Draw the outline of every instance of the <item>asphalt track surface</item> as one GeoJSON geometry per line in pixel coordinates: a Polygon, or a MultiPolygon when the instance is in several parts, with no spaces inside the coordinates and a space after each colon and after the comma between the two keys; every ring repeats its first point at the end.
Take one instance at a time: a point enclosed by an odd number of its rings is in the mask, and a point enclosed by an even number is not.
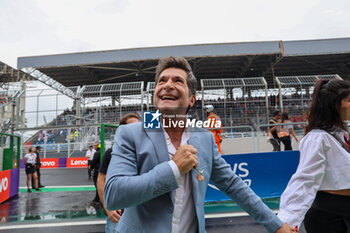
{"type": "MultiPolygon", "coordinates": [[[[46,187],[42,188],[42,192],[38,192],[26,193],[25,174],[23,169],[21,169],[20,178],[20,191],[19,195],[0,205],[0,215],[1,219],[0,232],[17,233],[59,233],[66,232],[73,233],[77,232],[97,233],[104,232],[105,222],[105,218],[103,210],[99,204],[91,202],[95,195],[93,183],[88,177],[86,168],[57,168],[53,169],[41,169],[42,182],[46,187]]],[[[231,213],[211,213],[206,215],[206,229],[207,233],[265,233],[266,231],[262,226],[255,222],[249,216],[242,216],[241,213],[231,213]]]]}

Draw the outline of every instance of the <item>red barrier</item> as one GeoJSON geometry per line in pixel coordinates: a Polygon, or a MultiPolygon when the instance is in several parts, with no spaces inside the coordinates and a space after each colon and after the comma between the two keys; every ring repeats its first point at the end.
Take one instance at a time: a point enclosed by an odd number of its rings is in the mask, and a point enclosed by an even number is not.
{"type": "Polygon", "coordinates": [[[59,166],[59,159],[57,158],[48,158],[44,159],[40,159],[41,164],[41,168],[58,168],[59,166]]]}
{"type": "Polygon", "coordinates": [[[10,184],[11,170],[7,170],[0,172],[0,203],[1,203],[8,199],[10,195],[10,184]]]}
{"type": "Polygon", "coordinates": [[[67,167],[88,167],[88,161],[86,157],[83,157],[79,158],[67,158],[67,167]]]}

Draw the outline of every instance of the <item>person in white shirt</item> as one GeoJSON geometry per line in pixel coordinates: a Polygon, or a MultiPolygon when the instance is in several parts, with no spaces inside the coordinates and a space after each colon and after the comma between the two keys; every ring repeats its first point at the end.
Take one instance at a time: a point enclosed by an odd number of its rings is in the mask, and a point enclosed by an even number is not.
{"type": "Polygon", "coordinates": [[[28,152],[24,157],[25,170],[27,177],[26,182],[28,190],[28,192],[31,192],[30,186],[30,182],[31,174],[34,179],[35,189],[35,190],[40,191],[41,191],[38,187],[38,179],[35,166],[36,164],[36,155],[34,152],[34,148],[32,145],[28,150],[28,152]]]}
{"type": "Polygon", "coordinates": [[[88,159],[88,179],[91,179],[91,171],[90,167],[93,159],[93,157],[96,151],[97,150],[93,149],[93,146],[89,146],[89,150],[87,150],[86,155],[86,156],[88,159]]]}
{"type": "Polygon", "coordinates": [[[305,137],[301,140],[299,148],[300,152],[300,161],[297,170],[289,182],[284,192],[281,197],[280,210],[278,216],[282,221],[286,222],[290,225],[299,227],[303,220],[305,228],[308,233],[345,233],[350,232],[350,148],[347,129],[343,121],[350,121],[350,83],[342,80],[319,80],[315,85],[310,113],[305,137]]]}

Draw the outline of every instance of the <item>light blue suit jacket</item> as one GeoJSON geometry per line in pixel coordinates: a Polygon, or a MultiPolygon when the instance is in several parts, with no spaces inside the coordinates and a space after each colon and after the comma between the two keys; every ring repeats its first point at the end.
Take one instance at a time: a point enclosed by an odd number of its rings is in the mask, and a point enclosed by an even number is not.
{"type": "MultiPolygon", "coordinates": [[[[117,131],[110,164],[108,169],[104,194],[105,206],[111,210],[126,208],[117,228],[117,232],[126,233],[171,233],[172,217],[174,209],[174,196],[172,191],[178,188],[177,182],[169,163],[169,157],[163,129],[144,129],[141,122],[127,125],[120,126],[117,131]]],[[[268,232],[274,232],[283,224],[278,218],[232,170],[219,153],[212,133],[204,129],[195,128],[190,131],[189,144],[194,146],[198,151],[199,169],[203,169],[204,181],[199,182],[196,177],[198,172],[191,170],[193,196],[198,222],[198,229],[200,233],[205,233],[204,203],[208,182],[212,181],[214,185],[235,201],[258,222],[264,225],[268,232]]]]}

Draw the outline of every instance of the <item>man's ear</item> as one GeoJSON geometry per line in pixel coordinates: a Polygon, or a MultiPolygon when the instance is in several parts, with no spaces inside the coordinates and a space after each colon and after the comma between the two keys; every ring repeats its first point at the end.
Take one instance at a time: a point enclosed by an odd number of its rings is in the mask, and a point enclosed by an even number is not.
{"type": "Polygon", "coordinates": [[[195,103],[196,100],[195,95],[191,95],[190,98],[189,108],[190,107],[192,107],[195,103]]]}

